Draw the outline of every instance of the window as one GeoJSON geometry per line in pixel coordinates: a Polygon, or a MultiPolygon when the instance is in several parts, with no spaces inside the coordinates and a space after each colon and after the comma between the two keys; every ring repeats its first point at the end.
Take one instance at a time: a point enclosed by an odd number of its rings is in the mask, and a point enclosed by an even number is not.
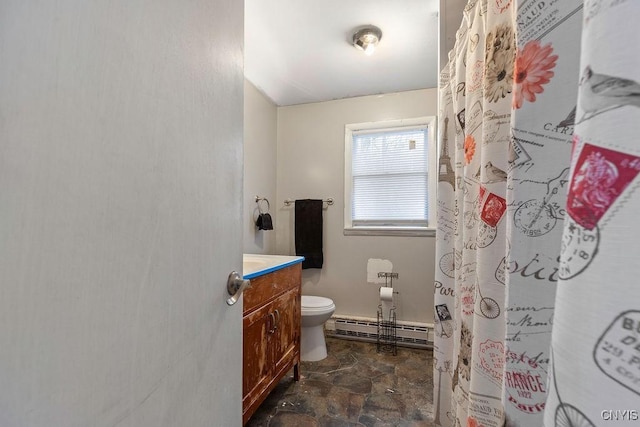
{"type": "Polygon", "coordinates": [[[347,125],[345,135],[345,234],[404,235],[424,235],[433,234],[435,217],[434,212],[435,186],[430,171],[435,171],[435,117],[416,119],[347,125]]]}

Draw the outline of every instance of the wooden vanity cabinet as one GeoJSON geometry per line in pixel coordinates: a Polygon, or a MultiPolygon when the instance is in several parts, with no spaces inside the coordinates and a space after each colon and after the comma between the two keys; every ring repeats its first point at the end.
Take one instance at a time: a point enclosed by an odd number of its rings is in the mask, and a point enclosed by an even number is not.
{"type": "Polygon", "coordinates": [[[301,264],[299,263],[250,280],[252,286],[245,290],[243,296],[243,425],[247,422],[251,416],[287,372],[293,367],[295,380],[299,380],[301,306],[301,264]]]}

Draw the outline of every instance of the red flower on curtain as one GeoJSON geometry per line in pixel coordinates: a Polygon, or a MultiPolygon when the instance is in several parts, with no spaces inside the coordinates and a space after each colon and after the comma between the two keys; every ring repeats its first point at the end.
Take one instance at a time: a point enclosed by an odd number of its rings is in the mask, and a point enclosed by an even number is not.
{"type": "Polygon", "coordinates": [[[476,419],[472,417],[468,417],[467,420],[467,427],[483,427],[476,419]]]}
{"type": "Polygon", "coordinates": [[[475,153],[476,143],[474,138],[472,135],[468,135],[465,139],[464,146],[465,164],[470,164],[472,160],[475,153]]]}
{"type": "Polygon", "coordinates": [[[514,72],[515,89],[513,93],[513,99],[512,106],[515,110],[521,108],[525,99],[530,102],[535,102],[536,96],[544,91],[543,85],[548,83],[555,73],[551,71],[555,66],[559,55],[552,55],[553,49],[550,43],[542,47],[538,40],[532,40],[525,45],[523,49],[517,49],[514,72]]]}

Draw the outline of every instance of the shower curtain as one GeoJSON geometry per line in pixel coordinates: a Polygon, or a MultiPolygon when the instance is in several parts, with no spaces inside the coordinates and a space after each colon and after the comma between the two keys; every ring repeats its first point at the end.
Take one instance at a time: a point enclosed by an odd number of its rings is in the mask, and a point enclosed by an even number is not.
{"type": "Polygon", "coordinates": [[[640,16],[640,3],[630,0],[517,0],[469,0],[454,45],[440,79],[438,217],[436,252],[434,368],[434,418],[437,426],[598,426],[606,417],[624,422],[637,422],[640,398],[640,286],[633,285],[640,275],[640,262],[632,259],[639,235],[632,215],[640,210],[636,176],[640,168],[640,145],[634,139],[640,129],[640,59],[636,52],[639,39],[632,25],[619,25],[640,16]]]}

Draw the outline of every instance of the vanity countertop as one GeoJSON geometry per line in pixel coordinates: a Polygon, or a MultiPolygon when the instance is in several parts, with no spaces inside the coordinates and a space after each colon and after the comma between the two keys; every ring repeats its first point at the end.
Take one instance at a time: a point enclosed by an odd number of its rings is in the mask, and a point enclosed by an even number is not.
{"type": "Polygon", "coordinates": [[[243,279],[251,279],[279,270],[304,261],[304,257],[298,256],[269,255],[261,254],[243,254],[243,279]]]}

